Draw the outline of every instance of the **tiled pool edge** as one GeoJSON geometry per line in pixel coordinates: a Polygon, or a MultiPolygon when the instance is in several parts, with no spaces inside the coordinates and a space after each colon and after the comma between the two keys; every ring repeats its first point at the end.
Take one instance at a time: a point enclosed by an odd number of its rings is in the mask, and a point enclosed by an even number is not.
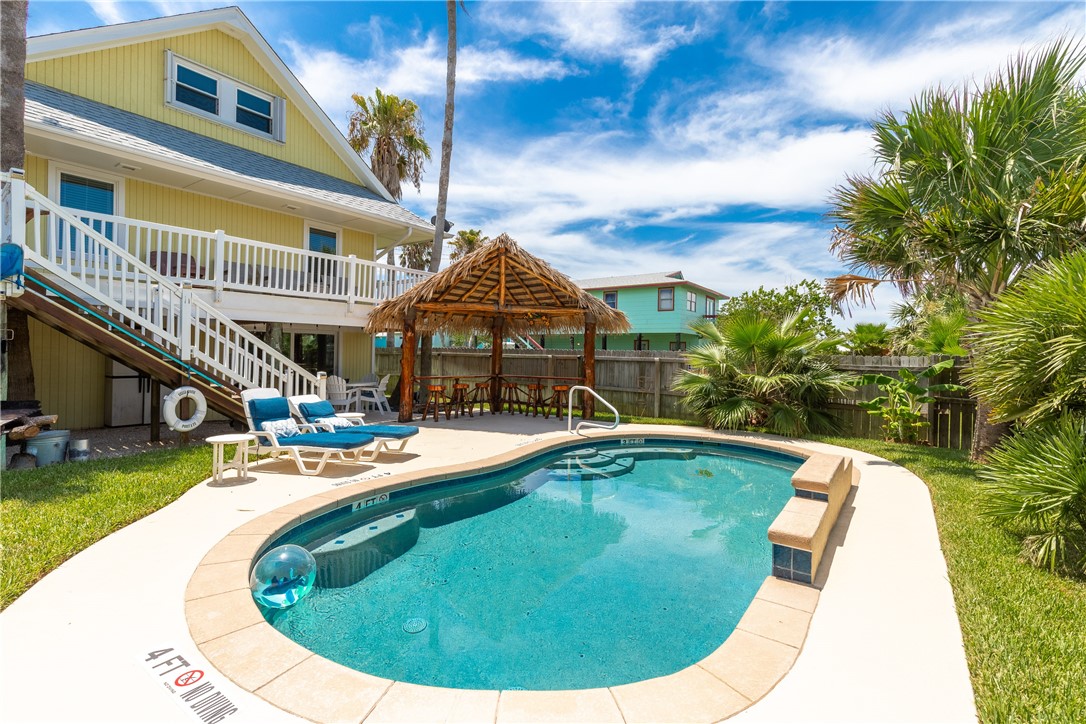
{"type": "MultiPolygon", "coordinates": [[[[651,721],[673,719],[715,721],[732,716],[765,696],[789,672],[801,649],[820,593],[813,587],[768,577],[732,634],[715,652],[700,662],[668,676],[604,689],[565,691],[469,691],[412,685],[371,676],[333,663],[297,645],[266,624],[248,590],[248,570],[255,555],[268,542],[295,525],[345,504],[401,488],[504,467],[509,463],[540,452],[583,442],[583,438],[553,438],[534,441],[482,461],[402,475],[381,477],[318,493],[257,518],[231,532],[205,556],[188,583],[185,595],[186,618],[192,638],[211,664],[242,688],[291,713],[316,721],[342,720],[407,721],[446,717],[451,710],[472,712],[489,721],[526,721],[548,713],[569,720],[651,721]]],[[[687,429],[651,432],[655,439],[688,439],[742,444],[812,459],[823,454],[789,443],[687,429]]],[[[616,439],[630,435],[599,432],[585,436],[591,439],[616,439]]]]}

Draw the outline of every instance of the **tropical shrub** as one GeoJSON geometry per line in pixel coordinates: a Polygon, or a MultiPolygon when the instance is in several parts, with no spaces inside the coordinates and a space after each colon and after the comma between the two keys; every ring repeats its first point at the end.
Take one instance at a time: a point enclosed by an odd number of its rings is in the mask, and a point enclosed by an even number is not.
{"type": "Polygon", "coordinates": [[[1086,253],[1085,249],[1038,266],[977,316],[979,321],[972,327],[974,364],[966,377],[975,395],[990,404],[995,418],[1002,420],[1018,420],[1025,424],[1055,419],[1068,412],[1080,417],[1086,416],[1086,253]]]}
{"type": "Polygon", "coordinates": [[[684,393],[683,404],[713,428],[760,430],[794,436],[837,429],[837,420],[825,410],[827,401],[852,389],[851,377],[834,369],[828,356],[836,352],[838,338],[820,339],[812,328],[801,328],[801,317],[794,315],[778,321],[761,314],[750,311],[714,323],[708,320],[697,320],[689,326],[704,341],[684,356],[690,369],[679,370],[673,388],[684,393]]]}
{"type": "Polygon", "coordinates": [[[845,336],[844,343],[845,348],[853,355],[876,356],[883,356],[889,354],[891,345],[891,335],[885,323],[857,323],[851,331],[845,336]]]}
{"type": "Polygon", "coordinates": [[[839,337],[839,333],[831,318],[836,308],[824,288],[814,280],[805,280],[797,284],[786,286],[781,289],[767,289],[763,287],[734,296],[721,303],[717,311],[718,324],[735,317],[753,313],[778,322],[794,317],[793,327],[802,330],[812,330],[821,338],[839,337]]]}
{"type": "Polygon", "coordinates": [[[931,379],[954,365],[955,360],[943,360],[915,374],[906,369],[900,369],[898,378],[882,374],[866,374],[861,376],[858,385],[877,384],[884,394],[874,400],[857,402],[858,406],[882,418],[886,439],[901,443],[918,444],[922,431],[931,424],[922,418],[922,406],[936,400],[928,393],[942,391],[967,391],[965,386],[954,384],[936,384],[925,387],[919,383],[921,379],[931,379]]]}
{"type": "Polygon", "coordinates": [[[964,296],[955,290],[937,286],[925,286],[898,304],[891,305],[890,315],[894,325],[891,331],[893,353],[905,355],[945,355],[964,356],[968,354],[961,344],[968,318],[968,303],[964,296]]]}
{"type": "Polygon", "coordinates": [[[985,514],[1024,533],[1023,554],[1031,563],[1054,570],[1072,571],[1080,575],[1086,573],[1086,421],[1066,414],[1058,420],[1040,423],[1006,439],[990,456],[989,464],[980,470],[979,475],[985,482],[982,509],[985,514]]]}

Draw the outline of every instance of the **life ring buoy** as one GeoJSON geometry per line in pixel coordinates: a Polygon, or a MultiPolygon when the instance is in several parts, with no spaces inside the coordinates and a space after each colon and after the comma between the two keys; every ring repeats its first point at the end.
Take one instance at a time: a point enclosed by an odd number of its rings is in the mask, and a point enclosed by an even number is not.
{"type": "Polygon", "coordinates": [[[200,391],[193,387],[186,386],[177,388],[164,398],[162,414],[169,429],[179,432],[188,432],[193,430],[204,421],[207,411],[206,399],[200,391]],[[195,404],[195,412],[187,419],[181,420],[178,415],[178,411],[180,404],[183,399],[192,399],[195,404]]]}

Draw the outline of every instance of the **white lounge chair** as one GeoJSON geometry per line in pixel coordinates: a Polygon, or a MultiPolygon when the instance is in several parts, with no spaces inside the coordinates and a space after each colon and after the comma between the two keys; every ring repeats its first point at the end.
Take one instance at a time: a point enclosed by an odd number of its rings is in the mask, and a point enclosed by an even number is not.
{"type": "Polygon", "coordinates": [[[367,424],[363,419],[355,417],[343,417],[336,414],[328,401],[322,400],[315,394],[290,396],[288,400],[291,410],[306,424],[316,426],[332,426],[338,432],[352,433],[361,431],[376,437],[378,442],[377,449],[393,453],[403,453],[409,438],[418,434],[419,428],[415,426],[394,424],[384,425],[367,424]]]}
{"type": "Polygon", "coordinates": [[[250,433],[257,437],[257,453],[275,457],[288,456],[294,461],[301,475],[319,475],[332,457],[345,462],[359,462],[372,460],[385,446],[380,443],[373,449],[367,447],[377,441],[374,435],[362,431],[332,432],[326,427],[319,428],[310,424],[299,425],[292,417],[288,401],[276,388],[255,388],[241,393],[250,433]]]}

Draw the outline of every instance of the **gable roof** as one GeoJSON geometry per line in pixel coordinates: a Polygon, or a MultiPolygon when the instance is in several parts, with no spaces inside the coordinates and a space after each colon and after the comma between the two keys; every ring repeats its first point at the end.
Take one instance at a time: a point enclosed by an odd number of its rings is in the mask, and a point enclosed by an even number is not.
{"type": "Polygon", "coordinates": [[[240,41],[258,61],[328,144],[364,185],[389,202],[394,201],[392,197],[323,111],[239,7],[230,7],[32,37],[27,39],[27,63],[74,55],[174,36],[214,30],[218,30],[240,41]]]}
{"type": "Polygon", "coordinates": [[[635,275],[617,276],[579,280],[575,282],[584,289],[592,291],[599,291],[634,287],[689,286],[721,299],[727,299],[729,296],[685,279],[681,270],[671,272],[659,272],[635,275]]]}
{"type": "Polygon", "coordinates": [[[86,146],[103,146],[122,151],[127,157],[161,159],[196,172],[202,176],[307,200],[316,200],[356,215],[404,224],[432,232],[433,225],[396,203],[386,200],[363,186],[255,152],[184,129],[27,80],[25,87],[25,120],[28,129],[75,138],[86,146]]]}

